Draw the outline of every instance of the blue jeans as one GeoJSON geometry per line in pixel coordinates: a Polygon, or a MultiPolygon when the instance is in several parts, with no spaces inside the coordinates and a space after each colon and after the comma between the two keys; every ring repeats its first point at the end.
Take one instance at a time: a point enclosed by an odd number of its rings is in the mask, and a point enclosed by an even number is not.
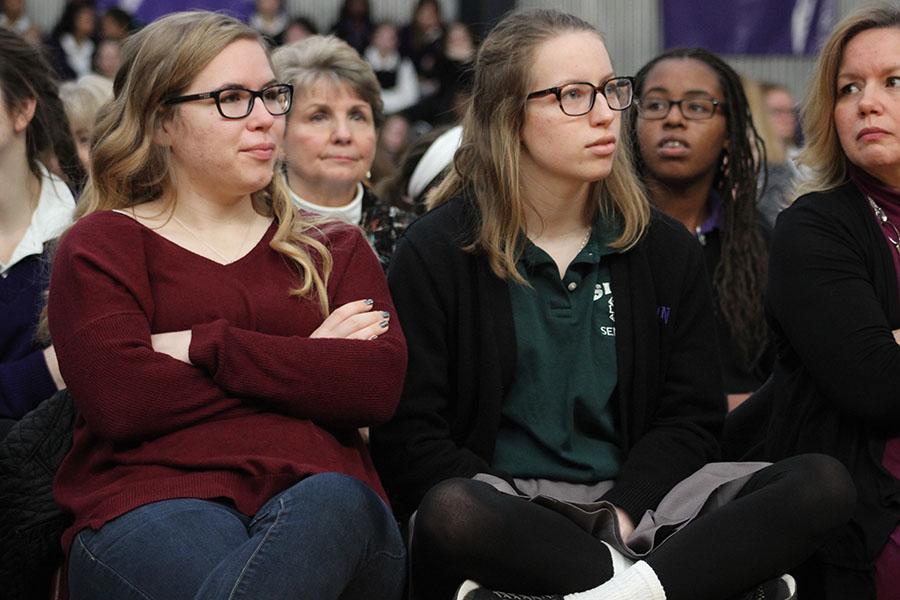
{"type": "Polygon", "coordinates": [[[268,501],[254,517],[248,517],[226,505],[212,501],[195,499],[166,500],[139,507],[105,524],[99,531],[84,529],[73,539],[68,566],[70,593],[73,600],[116,599],[124,600],[233,599],[400,599],[404,591],[406,567],[405,548],[392,513],[374,491],[356,479],[335,472],[310,476],[268,501]]]}

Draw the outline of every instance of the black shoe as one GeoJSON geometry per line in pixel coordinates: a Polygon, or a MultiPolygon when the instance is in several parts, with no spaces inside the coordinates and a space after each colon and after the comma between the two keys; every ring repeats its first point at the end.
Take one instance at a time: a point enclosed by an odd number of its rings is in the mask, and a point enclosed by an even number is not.
{"type": "Polygon", "coordinates": [[[745,593],[735,597],[733,600],[796,600],[796,583],[792,576],[785,574],[780,577],[768,581],[745,593]]]}
{"type": "Polygon", "coordinates": [[[489,590],[470,580],[467,580],[458,588],[453,597],[453,600],[563,600],[563,596],[559,595],[528,595],[496,591],[489,590]]]}

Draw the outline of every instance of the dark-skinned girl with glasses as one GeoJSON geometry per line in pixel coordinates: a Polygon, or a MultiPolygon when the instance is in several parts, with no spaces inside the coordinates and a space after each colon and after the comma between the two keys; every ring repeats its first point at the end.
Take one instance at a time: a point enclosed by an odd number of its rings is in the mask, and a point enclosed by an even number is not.
{"type": "Polygon", "coordinates": [[[699,245],[680,224],[652,209],[634,171],[619,129],[634,100],[632,81],[615,71],[600,34],[589,23],[557,11],[516,12],[502,20],[483,42],[475,62],[473,101],[468,107],[453,170],[438,190],[433,209],[410,226],[397,245],[388,280],[409,345],[409,369],[396,417],[372,433],[373,456],[402,521],[410,517],[412,590],[415,597],[428,599],[721,600],[732,597],[788,599],[794,596],[793,580],[780,575],[813,552],[830,529],[846,521],[854,493],[843,466],[828,457],[806,455],[778,464],[719,463],[719,434],[725,412],[710,294],[699,245]]]}
{"type": "Polygon", "coordinates": [[[358,227],[321,222],[295,208],[276,162],[292,97],[292,87],[275,79],[263,38],[248,26],[221,14],[194,12],[163,17],[127,40],[111,103],[102,109],[91,154],[90,177],[79,206],[79,218],[59,243],[49,298],[49,326],[77,412],[73,445],[55,479],[55,499],[74,519],[63,538],[72,598],[222,599],[233,598],[399,599],[405,584],[405,547],[358,428],[377,425],[391,417],[399,399],[407,354],[380,264],[358,227]]]}
{"type": "Polygon", "coordinates": [[[731,406],[739,404],[763,383],[770,373],[773,359],[763,312],[767,255],[764,226],[756,208],[759,171],[765,168],[764,146],[757,135],[739,76],[723,60],[703,49],[678,49],[659,55],[641,69],[636,77],[637,110],[630,114],[631,143],[637,169],[653,205],[682,223],[701,243],[713,296],[716,332],[722,353],[724,387],[731,406]]]}

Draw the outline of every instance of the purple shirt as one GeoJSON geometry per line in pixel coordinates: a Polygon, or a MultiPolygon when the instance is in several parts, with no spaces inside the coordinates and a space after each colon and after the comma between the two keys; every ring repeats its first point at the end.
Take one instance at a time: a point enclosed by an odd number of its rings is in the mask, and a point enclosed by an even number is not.
{"type": "Polygon", "coordinates": [[[694,233],[700,243],[705,246],[705,239],[708,234],[716,230],[721,229],[723,217],[722,199],[715,191],[711,191],[707,201],[707,208],[709,216],[698,226],[694,233]]]}

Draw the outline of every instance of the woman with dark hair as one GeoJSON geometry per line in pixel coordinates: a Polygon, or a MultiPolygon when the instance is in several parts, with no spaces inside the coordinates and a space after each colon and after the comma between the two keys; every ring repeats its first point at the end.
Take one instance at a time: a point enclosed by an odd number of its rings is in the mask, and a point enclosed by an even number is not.
{"type": "Polygon", "coordinates": [[[12,30],[18,33],[33,43],[39,44],[41,39],[40,31],[27,14],[25,10],[25,0],[0,0],[0,27],[4,27],[12,30]]]}
{"type": "Polygon", "coordinates": [[[765,165],[765,149],[755,129],[740,78],[722,59],[700,48],[671,50],[653,59],[636,74],[637,111],[630,113],[631,142],[637,168],[653,204],[682,223],[702,243],[707,273],[713,289],[717,337],[722,350],[725,389],[733,406],[759,387],[769,374],[771,363],[764,312],[767,250],[756,205],[760,171],[765,165]]]}
{"type": "Polygon", "coordinates": [[[475,61],[474,101],[468,105],[453,169],[436,190],[431,210],[406,229],[393,257],[388,280],[409,345],[409,368],[396,417],[372,432],[373,455],[402,519],[415,512],[410,534],[413,593],[425,598],[520,598],[519,594],[566,594],[566,600],[720,600],[734,596],[783,600],[794,597],[793,580],[778,575],[806,559],[847,516],[854,494],[845,469],[831,457],[809,454],[779,463],[719,463],[718,435],[725,415],[710,296],[700,248],[681,225],[651,209],[619,135],[622,117],[633,101],[632,79],[615,72],[603,41],[593,26],[571,15],[549,10],[514,13],[503,19],[484,41],[475,61]]]}
{"type": "Polygon", "coordinates": [[[405,548],[359,429],[388,420],[397,403],[407,360],[403,332],[391,324],[392,304],[380,266],[357,227],[322,222],[294,208],[281,174],[275,171],[293,87],[275,78],[264,38],[247,25],[225,15],[198,11],[166,15],[127,39],[113,98],[101,111],[91,152],[91,176],[80,201],[78,220],[61,239],[55,259],[48,303],[49,325],[76,410],[72,446],[54,479],[54,499],[73,519],[62,539],[72,600],[135,598],[162,600],[241,598],[400,599],[405,583],[405,548]]]}
{"type": "Polygon", "coordinates": [[[290,19],[286,11],[282,0],[255,0],[255,12],[250,16],[248,24],[262,34],[273,46],[277,46],[283,43],[283,34],[289,23],[290,19]]]}
{"type": "Polygon", "coordinates": [[[294,43],[318,34],[318,29],[311,19],[302,15],[296,16],[290,20],[282,36],[281,43],[286,45],[294,43]]]}
{"type": "Polygon", "coordinates": [[[67,3],[59,20],[50,35],[47,44],[52,63],[60,79],[64,80],[75,79],[91,72],[93,55],[95,50],[95,37],[97,22],[96,8],[93,3],[87,0],[74,0],[67,3]]]}
{"type": "Polygon", "coordinates": [[[422,96],[429,96],[437,92],[439,88],[437,66],[443,51],[443,45],[445,26],[442,19],[441,6],[437,0],[418,0],[412,12],[410,22],[402,27],[399,32],[400,44],[400,53],[412,61],[419,77],[422,96]]]}
{"type": "Polygon", "coordinates": [[[124,42],[125,38],[137,29],[137,25],[134,20],[133,16],[128,12],[121,8],[114,6],[109,8],[105,11],[100,19],[100,39],[113,41],[121,43],[124,42]]]}
{"type": "Polygon", "coordinates": [[[439,127],[435,128],[411,142],[404,152],[394,173],[380,182],[376,189],[380,198],[389,203],[417,216],[425,213],[430,199],[434,194],[438,186],[451,167],[453,158],[461,138],[461,126],[456,126],[450,129],[439,127]]]}
{"type": "Polygon", "coordinates": [[[337,20],[331,29],[331,33],[345,41],[361,55],[362,55],[370,44],[375,25],[371,17],[371,10],[368,0],[344,0],[337,20]]]}
{"type": "Polygon", "coordinates": [[[0,440],[14,422],[65,385],[59,370],[54,347],[37,340],[37,325],[48,277],[49,245],[71,221],[75,203],[71,190],[81,186],[83,175],[53,72],[36,46],[10,30],[0,28],[0,194],[0,311],[4,315],[0,322],[0,440]],[[47,167],[56,164],[62,169],[62,177],[52,174],[47,167]]]}
{"type": "Polygon", "coordinates": [[[822,452],[840,459],[852,474],[859,497],[850,522],[797,573],[801,582],[816,599],[896,600],[900,595],[900,380],[900,152],[900,7],[885,5],[860,9],[839,23],[821,50],[802,111],[806,142],[798,161],[811,174],[800,189],[801,196],[779,216],[772,241],[767,310],[779,351],[770,388],[773,410],[765,441],[766,456],[777,459],[805,452],[822,452]]]}

